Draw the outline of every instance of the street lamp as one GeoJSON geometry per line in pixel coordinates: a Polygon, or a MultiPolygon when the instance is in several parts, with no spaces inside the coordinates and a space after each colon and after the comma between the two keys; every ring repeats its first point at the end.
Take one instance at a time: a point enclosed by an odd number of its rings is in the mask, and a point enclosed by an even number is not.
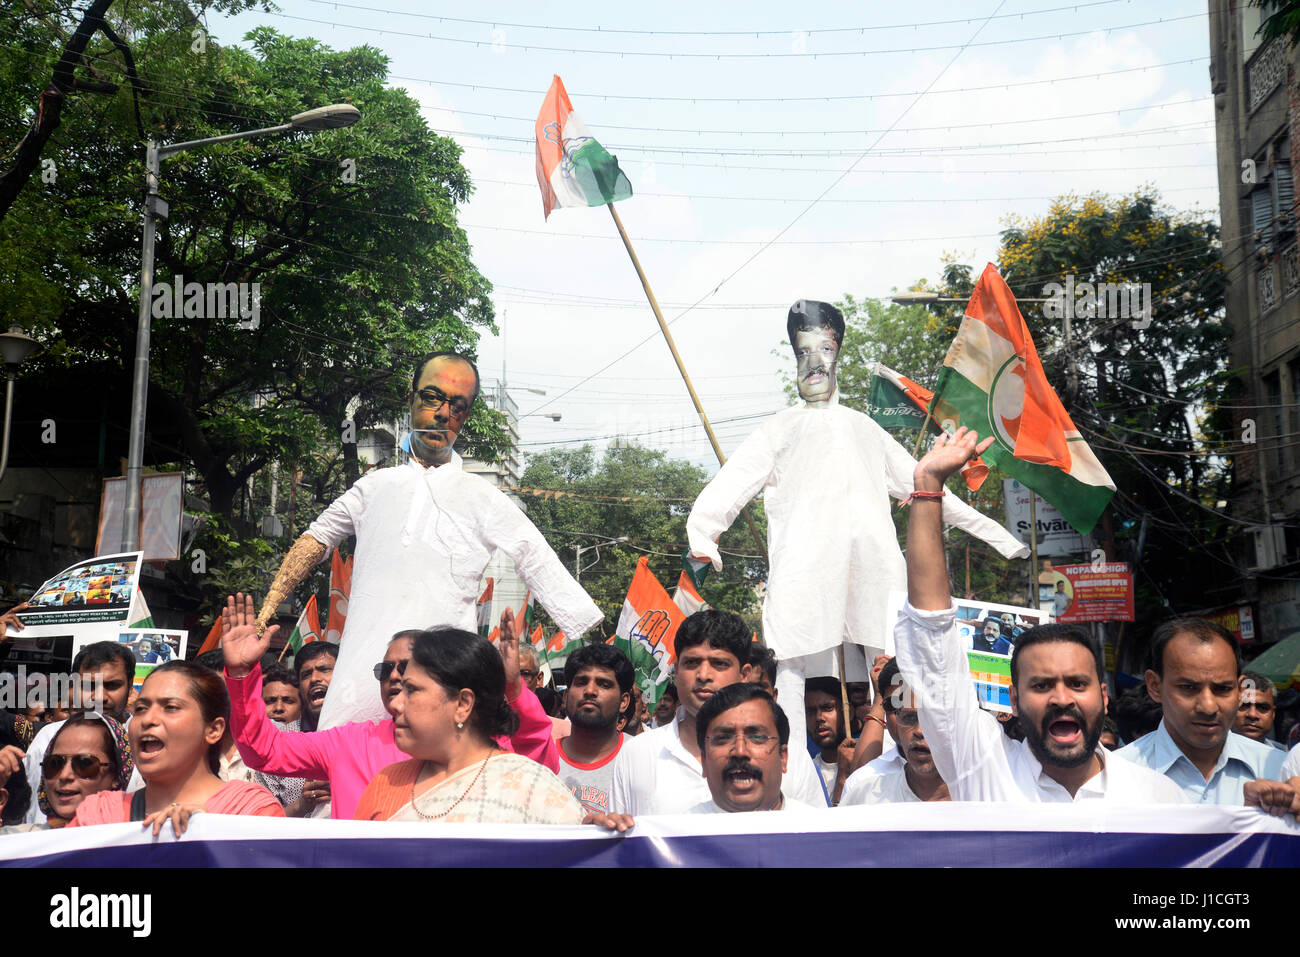
{"type": "Polygon", "coordinates": [[[360,120],[360,110],[349,104],[335,104],[309,110],[292,116],[288,122],[277,126],[160,146],[153,140],[148,141],[146,153],[146,186],[137,345],[134,363],[131,420],[123,518],[122,551],[136,551],[139,546],[139,532],[144,431],[146,418],[150,339],[151,295],[154,270],[154,250],[156,218],[167,218],[168,205],[157,193],[162,160],[190,148],[295,131],[313,132],[350,126],[360,120]]]}
{"type": "Polygon", "coordinates": [[[8,333],[0,334],[0,355],[5,365],[6,395],[3,434],[3,445],[0,449],[0,481],[6,472],[9,447],[13,396],[19,366],[29,355],[39,347],[38,342],[25,334],[19,325],[13,324],[8,333]]]}
{"type": "Polygon", "coordinates": [[[597,553],[595,560],[586,567],[592,568],[599,560],[599,547],[615,544],[626,543],[629,541],[628,536],[622,536],[617,538],[611,539],[587,546],[575,546],[575,579],[580,585],[580,578],[582,569],[581,564],[581,556],[584,552],[595,550],[597,553]]]}
{"type": "Polygon", "coordinates": [[[530,417],[544,417],[550,419],[554,422],[558,422],[561,421],[562,413],[530,413],[519,417],[520,419],[530,417]]]}

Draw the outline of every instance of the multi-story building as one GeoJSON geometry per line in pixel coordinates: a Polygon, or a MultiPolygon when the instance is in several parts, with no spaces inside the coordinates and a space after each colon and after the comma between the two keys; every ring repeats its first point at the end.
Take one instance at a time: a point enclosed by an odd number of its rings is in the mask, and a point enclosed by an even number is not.
{"type": "Polygon", "coordinates": [[[1232,400],[1235,435],[1234,492],[1227,513],[1242,527],[1237,555],[1243,572],[1238,595],[1256,605],[1258,638],[1270,643],[1300,633],[1300,248],[1297,239],[1293,167],[1300,155],[1300,52],[1285,37],[1263,42],[1258,35],[1262,17],[1260,8],[1242,0],[1210,0],[1211,79],[1215,107],[1223,264],[1227,273],[1226,314],[1233,331],[1231,366],[1239,375],[1239,388],[1232,400]]]}

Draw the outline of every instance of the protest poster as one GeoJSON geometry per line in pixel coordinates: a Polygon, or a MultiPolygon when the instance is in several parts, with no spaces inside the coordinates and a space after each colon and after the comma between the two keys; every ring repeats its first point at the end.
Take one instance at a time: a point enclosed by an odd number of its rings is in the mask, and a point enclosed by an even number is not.
{"type": "Polygon", "coordinates": [[[18,615],[25,628],[20,632],[10,630],[7,634],[35,647],[42,639],[74,637],[73,655],[83,644],[103,640],[117,640],[118,633],[128,625],[139,582],[141,553],[137,551],[96,556],[68,567],[44,583],[29,600],[31,607],[18,615]]]}
{"type": "Polygon", "coordinates": [[[155,667],[168,661],[185,659],[187,650],[188,631],[150,628],[146,629],[119,631],[117,641],[129,647],[136,659],[133,686],[138,692],[144,680],[155,667]]]}
{"type": "Polygon", "coordinates": [[[1102,621],[1134,621],[1134,577],[1128,563],[1088,564],[1053,566],[1053,592],[1054,614],[1056,621],[1067,623],[1102,621]]]}
{"type": "MultiPolygon", "coordinates": [[[[1023,607],[952,597],[956,609],[955,626],[967,653],[971,673],[982,707],[990,711],[1011,713],[1010,693],[1011,684],[1010,659],[1016,639],[1027,629],[1049,622],[1049,615],[1044,611],[1023,607]]],[[[907,594],[901,590],[890,590],[886,618],[891,623],[882,642],[886,654],[894,655],[893,624],[901,612],[907,594]]]]}

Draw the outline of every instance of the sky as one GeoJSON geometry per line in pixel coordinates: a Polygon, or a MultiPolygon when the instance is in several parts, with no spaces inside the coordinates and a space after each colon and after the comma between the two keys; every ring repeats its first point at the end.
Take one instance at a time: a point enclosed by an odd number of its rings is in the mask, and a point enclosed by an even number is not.
{"type": "Polygon", "coordinates": [[[533,123],[553,75],[560,75],[587,130],[616,156],[635,193],[617,207],[725,452],[731,453],[764,417],[788,405],[781,376],[794,366],[782,343],[786,311],[795,300],[883,297],[939,275],[946,255],[979,269],[996,258],[998,235],[1009,217],[1039,218],[1062,193],[1123,195],[1153,185],[1169,206],[1219,220],[1206,4],[1160,0],[987,0],[908,7],[882,3],[702,4],[665,0],[654,5],[492,3],[445,5],[396,0],[281,0],[278,12],[209,19],[209,31],[222,43],[235,43],[259,24],[341,49],[369,44],[390,60],[390,83],[416,99],[430,128],[457,141],[477,191],[460,212],[479,270],[491,282],[500,335],[482,337],[478,361],[485,381],[505,377],[520,411],[523,452],[608,442],[620,434],[715,470],[717,465],[607,209],[561,208],[545,220],[533,162],[533,123]]]}

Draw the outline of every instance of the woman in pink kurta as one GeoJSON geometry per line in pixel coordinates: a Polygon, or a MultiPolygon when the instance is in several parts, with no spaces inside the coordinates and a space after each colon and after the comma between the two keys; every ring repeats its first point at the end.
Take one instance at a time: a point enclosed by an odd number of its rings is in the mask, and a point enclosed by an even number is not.
{"type": "MultiPolygon", "coordinates": [[[[226,683],[232,702],[232,734],[246,766],[274,775],[329,780],[331,796],[331,818],[352,819],[364,789],[383,767],[409,758],[395,743],[393,720],[355,722],[316,732],[281,732],[266,715],[259,662],[277,631],[277,625],[257,636],[252,596],[230,597],[222,615],[226,683]]],[[[533,692],[524,687],[518,673],[518,634],[512,610],[502,615],[499,649],[507,679],[506,700],[518,719],[518,728],[512,735],[496,737],[497,747],[532,759],[552,771],[558,771],[558,750],[551,733],[551,722],[533,692]]],[[[419,631],[399,632],[390,642],[378,674],[383,705],[389,716],[401,682],[399,669],[411,654],[411,640],[419,631]]]]}
{"type": "Polygon", "coordinates": [[[223,741],[231,704],[222,678],[213,671],[186,661],[173,661],[155,668],[145,680],[135,704],[129,734],[134,761],[145,782],[144,790],[131,793],[101,792],[84,799],[69,827],[139,820],[157,836],[164,822],[170,820],[177,835],[183,833],[192,814],[198,812],[284,816],[276,798],[263,786],[242,782],[222,782],[218,776],[223,741]]]}

